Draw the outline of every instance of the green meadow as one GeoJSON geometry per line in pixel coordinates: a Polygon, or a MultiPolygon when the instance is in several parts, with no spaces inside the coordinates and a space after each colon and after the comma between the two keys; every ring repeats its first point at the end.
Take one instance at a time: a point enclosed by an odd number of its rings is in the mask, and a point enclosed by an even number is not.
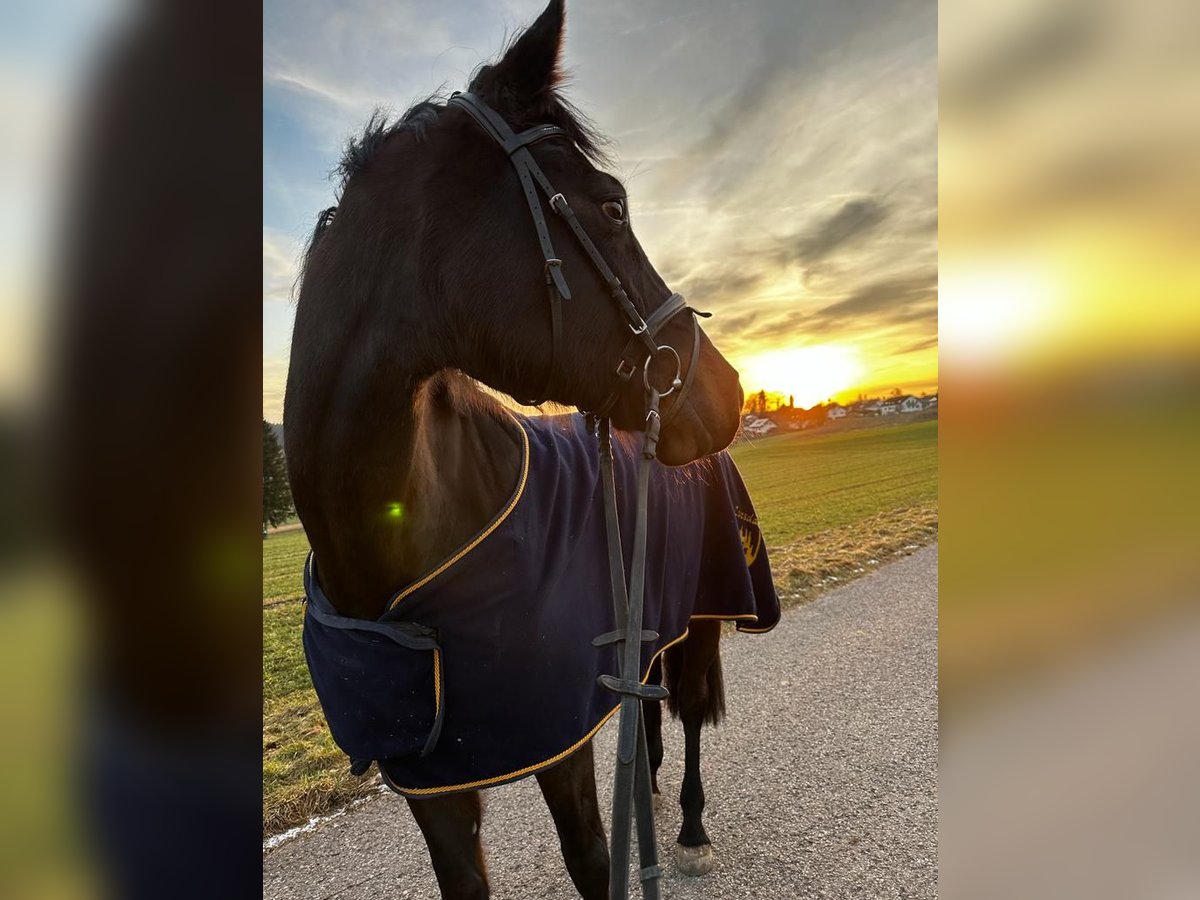
{"type": "Polygon", "coordinates": [[[813,434],[795,432],[738,443],[731,452],[749,488],[768,547],[787,545],[799,538],[833,528],[849,526],[885,511],[937,502],[937,420],[918,423],[813,434]]]}

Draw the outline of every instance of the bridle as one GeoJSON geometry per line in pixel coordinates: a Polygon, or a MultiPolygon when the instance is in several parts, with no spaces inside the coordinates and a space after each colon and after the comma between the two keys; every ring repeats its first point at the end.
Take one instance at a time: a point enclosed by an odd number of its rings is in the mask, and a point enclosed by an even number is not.
{"type": "Polygon", "coordinates": [[[563,271],[562,259],[555,252],[539,191],[543,192],[552,210],[565,222],[600,277],[631,333],[613,373],[611,387],[599,408],[589,411],[597,420],[607,417],[634,373],[640,368],[648,390],[650,363],[659,355],[673,355],[676,371],[666,390],[658,392],[661,399],[679,390],[665,419],[669,422],[680,409],[694,379],[700,348],[700,334],[696,317],[710,315],[691,308],[680,294],[674,293],[648,316],[644,317],[575,214],[563,193],[556,190],[528,149],[539,141],[570,136],[559,126],[544,124],[516,133],[501,116],[471,92],[455,92],[448,103],[465,111],[504,151],[516,171],[531,214],[542,253],[552,333],[549,367],[541,397],[528,405],[537,405],[552,396],[562,350],[562,303],[573,297],[563,271]],[[686,311],[692,314],[694,327],[691,358],[683,378],[680,354],[673,346],[657,344],[657,334],[675,316],[686,311]]]}
{"type": "Polygon", "coordinates": [[[539,125],[516,134],[499,114],[472,93],[454,93],[448,103],[463,110],[504,150],[518,175],[533,221],[544,259],[544,274],[551,315],[552,343],[550,361],[543,397],[552,395],[562,343],[562,303],[572,296],[552,243],[538,190],[545,194],[552,210],[565,222],[601,278],[632,333],[614,370],[611,389],[599,408],[585,413],[597,430],[610,579],[616,629],[593,639],[593,646],[616,646],[621,661],[620,676],[600,675],[599,684],[621,697],[610,850],[610,900],[627,899],[632,827],[636,815],[642,897],[658,900],[661,869],[658,862],[648,755],[641,700],[665,700],[667,692],[662,686],[641,683],[641,644],[659,640],[656,632],[642,629],[646,555],[648,485],[661,427],[677,413],[696,376],[701,333],[695,317],[709,315],[692,309],[678,292],[644,318],[574,213],[564,195],[553,187],[528,148],[539,141],[569,135],[556,125],[539,125]],[[617,504],[609,414],[637,369],[642,368],[646,410],[642,449],[638,468],[633,549],[628,586],[625,577],[617,504]],[[681,357],[674,347],[656,342],[657,333],[675,316],[686,311],[692,314],[693,342],[687,373],[682,373],[681,357]],[[675,373],[665,390],[660,391],[650,378],[651,362],[664,353],[674,357],[675,373]],[[660,414],[660,399],[678,391],[665,420],[660,414]]]}

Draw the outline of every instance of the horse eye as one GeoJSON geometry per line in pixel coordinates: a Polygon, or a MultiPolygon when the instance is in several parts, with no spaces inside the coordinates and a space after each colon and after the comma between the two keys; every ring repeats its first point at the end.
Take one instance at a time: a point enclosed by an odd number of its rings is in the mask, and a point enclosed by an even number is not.
{"type": "Polygon", "coordinates": [[[623,223],[626,217],[626,214],[624,202],[620,200],[609,200],[601,204],[602,211],[611,219],[616,222],[623,223]]]}

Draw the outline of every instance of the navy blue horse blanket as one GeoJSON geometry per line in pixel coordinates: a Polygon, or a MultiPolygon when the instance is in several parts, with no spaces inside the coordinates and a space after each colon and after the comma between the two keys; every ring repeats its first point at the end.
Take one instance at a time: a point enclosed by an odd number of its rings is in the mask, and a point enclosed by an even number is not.
{"type": "MultiPolygon", "coordinates": [[[[395,595],[382,619],[370,621],[340,618],[319,586],[315,561],[310,557],[304,577],[308,603],[303,639],[310,673],[335,741],[353,760],[376,760],[387,784],[404,795],[427,796],[491,786],[524,777],[563,760],[593,736],[618,708],[618,697],[597,685],[597,675],[620,673],[615,646],[593,647],[592,639],[614,629],[597,441],[579,415],[515,418],[524,450],[522,471],[511,499],[490,523],[457,554],[395,595]]],[[[741,631],[766,632],[778,623],[780,610],[755,512],[733,460],[723,452],[684,467],[669,468],[653,462],[649,491],[644,628],[659,632],[659,640],[642,645],[643,682],[660,652],[686,638],[690,618],[734,620],[741,631]]],[[[631,558],[639,437],[614,435],[615,478],[625,559],[631,558]]]]}

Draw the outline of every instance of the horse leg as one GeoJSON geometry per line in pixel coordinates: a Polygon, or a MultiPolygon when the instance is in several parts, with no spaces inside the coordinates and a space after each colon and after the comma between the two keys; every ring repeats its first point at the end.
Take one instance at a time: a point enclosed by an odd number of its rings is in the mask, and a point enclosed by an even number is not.
{"type": "Polygon", "coordinates": [[[490,895],[480,838],[481,802],[479,791],[444,796],[419,799],[407,798],[408,803],[425,838],[442,896],[446,900],[486,900],[490,895]]]}
{"type": "MultiPolygon", "coordinates": [[[[657,775],[663,761],[664,753],[662,739],[662,704],[658,701],[641,701],[646,733],[652,789],[656,810],[661,798],[657,775]]],[[[660,656],[653,663],[648,681],[649,684],[662,684],[662,664],[660,656]]]]}
{"type": "Polygon", "coordinates": [[[586,900],[607,900],[609,885],[609,851],[598,804],[592,746],[590,741],[561,763],[535,775],[555,824],[567,870],[580,896],[586,900]]]}
{"type": "Polygon", "coordinates": [[[701,727],[706,721],[715,724],[724,712],[724,696],[719,657],[720,622],[715,620],[697,620],[692,623],[691,633],[682,646],[681,660],[675,704],[683,724],[685,736],[685,770],[680,796],[682,823],[676,850],[676,866],[682,874],[697,876],[709,873],[715,864],[711,843],[702,822],[705,799],[700,770],[700,743],[701,727]]]}

